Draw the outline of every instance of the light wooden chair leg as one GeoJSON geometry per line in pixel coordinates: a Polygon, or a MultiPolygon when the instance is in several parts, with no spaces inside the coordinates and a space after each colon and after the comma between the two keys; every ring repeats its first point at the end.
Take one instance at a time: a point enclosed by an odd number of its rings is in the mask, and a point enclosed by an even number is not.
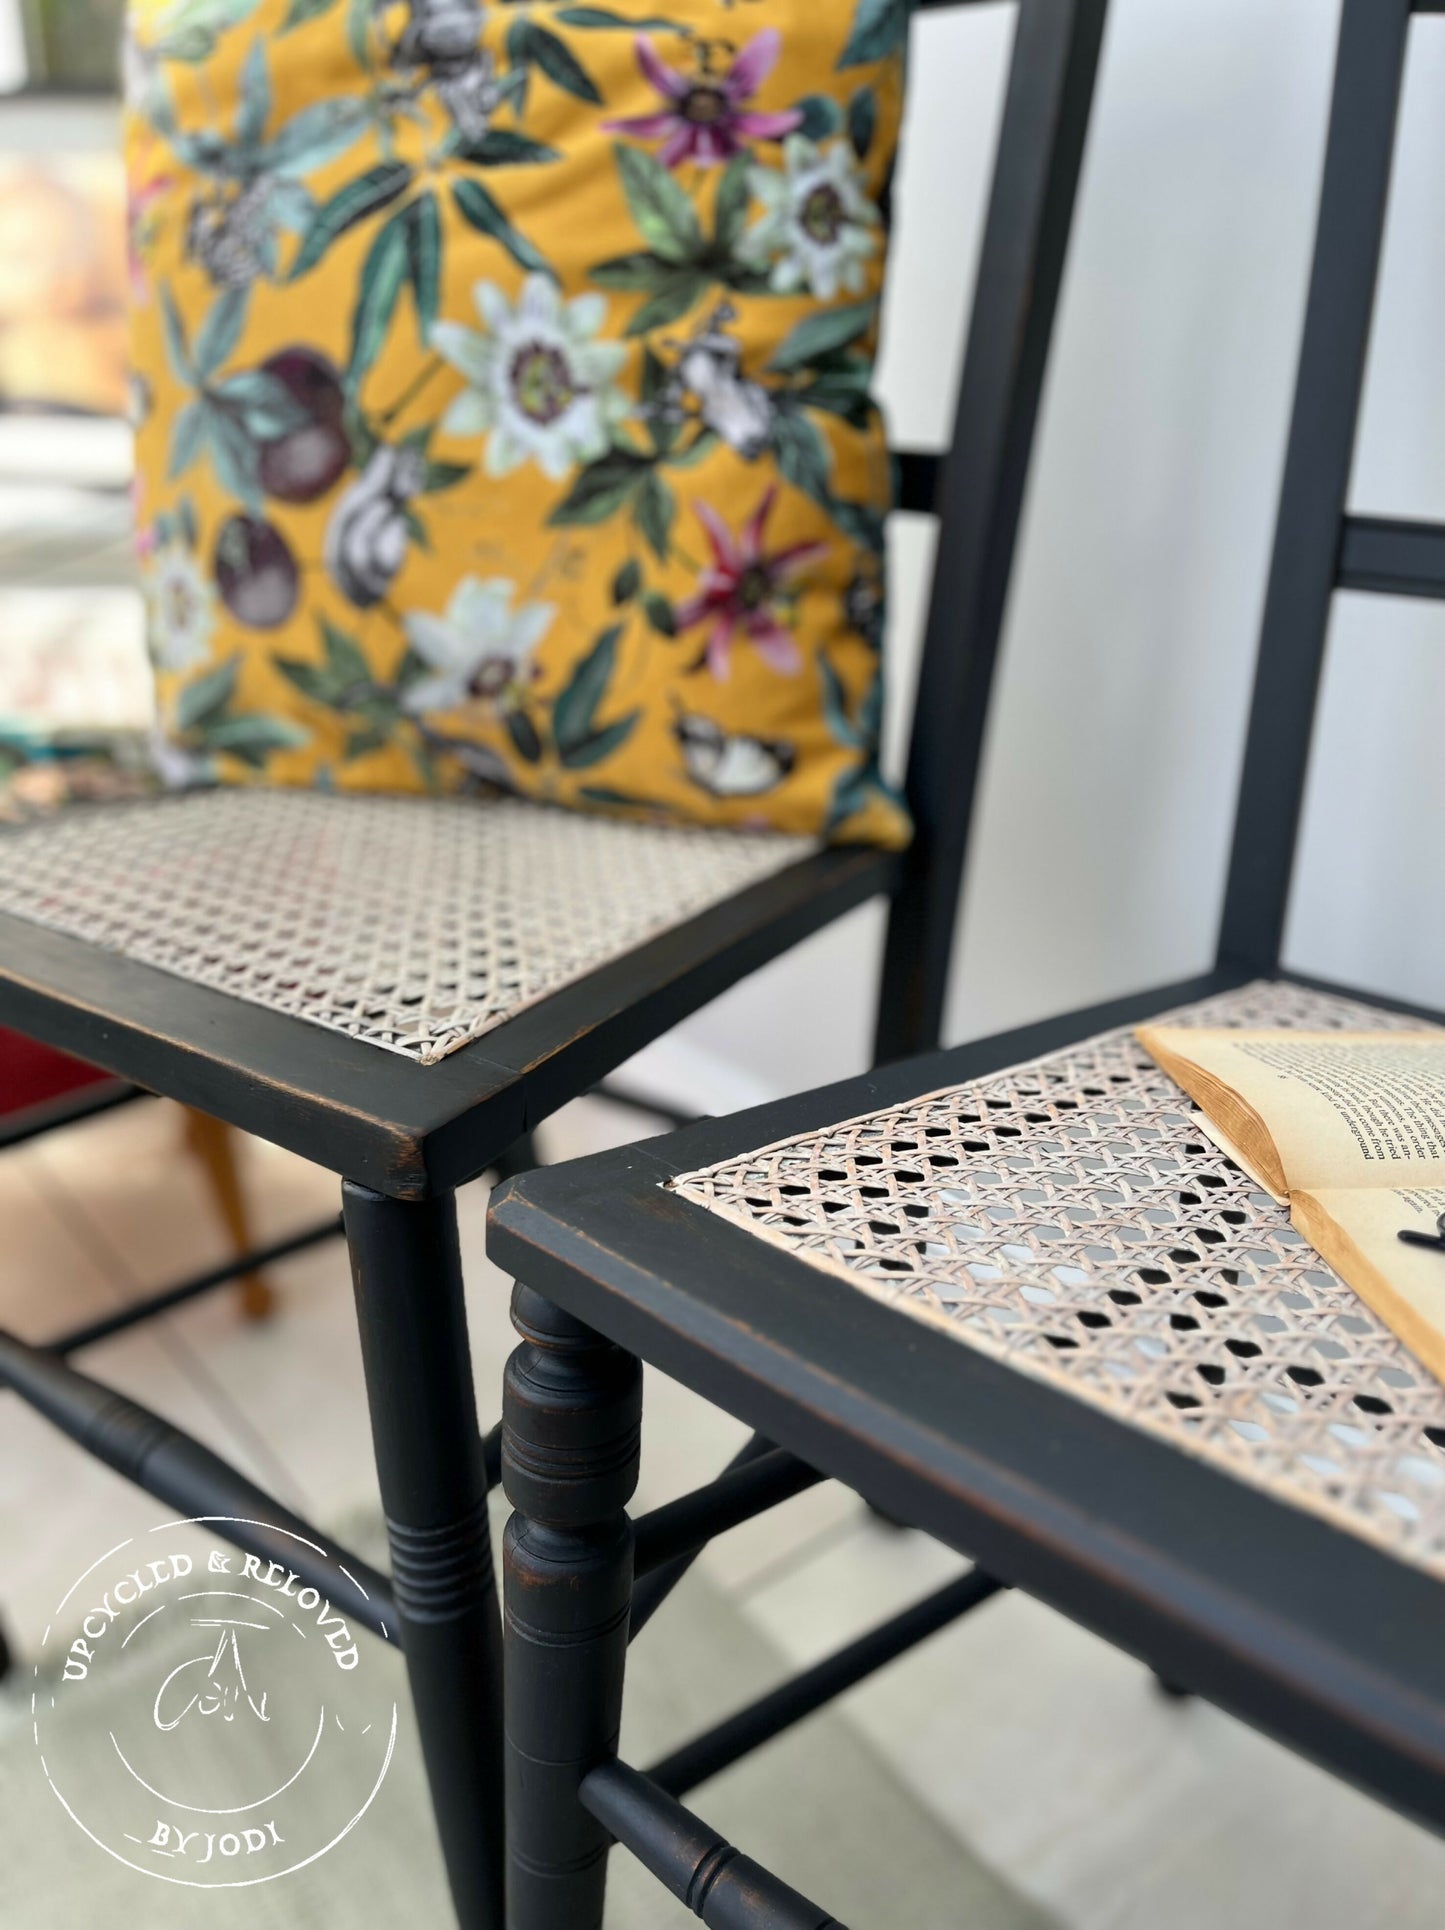
{"type": "MultiPolygon", "coordinates": [[[[232,1130],[222,1121],[189,1107],[185,1109],[186,1143],[203,1168],[215,1202],[237,1252],[245,1252],[255,1245],[235,1156],[235,1139],[232,1130]]],[[[246,1319],[259,1320],[267,1318],[275,1308],[275,1295],[268,1281],[257,1272],[248,1272],[238,1279],[242,1311],[246,1319]]]]}

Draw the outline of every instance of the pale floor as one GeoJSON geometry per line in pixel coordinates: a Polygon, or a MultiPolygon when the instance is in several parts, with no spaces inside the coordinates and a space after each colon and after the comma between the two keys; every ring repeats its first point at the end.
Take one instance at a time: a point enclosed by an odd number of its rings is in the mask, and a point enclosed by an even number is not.
{"type": "MultiPolygon", "coordinates": [[[[1073,1930],[1425,1930],[1445,1920],[1445,1847],[1205,1705],[1164,1700],[1139,1666],[1035,1603],[1009,1595],[939,1636],[837,1705],[928,1811],[1007,1882],[1073,1930]]],[[[344,1256],[338,1241],[274,1269],[284,1308],[267,1327],[242,1326],[225,1291],[90,1351],[82,1365],[195,1432],[304,1514],[334,1524],[375,1502],[374,1480],[344,1256]]],[[[180,1141],[178,1116],[167,1104],[145,1101],[0,1157],[0,1321],[34,1340],[223,1256],[224,1244],[180,1141]]],[[[710,1575],[768,1640],[795,1662],[810,1660],[957,1572],[959,1559],[921,1537],[877,1524],[850,1495],[825,1485],[720,1542],[705,1557],[710,1575]]],[[[0,1608],[22,1654],[37,1643],[57,1593],[118,1532],[152,1523],[156,1506],[77,1452],[15,1401],[0,1401],[0,1608]]],[[[647,1386],[648,1442],[638,1505],[649,1506],[709,1476],[743,1436],[737,1425],[655,1375],[647,1386]]],[[[484,1259],[485,1188],[464,1191],[461,1218],[480,1409],[488,1424],[510,1342],[506,1282],[484,1259]]],[[[331,1176],[256,1141],[244,1154],[261,1237],[276,1237],[329,1211],[337,1193],[331,1176]]],[[[544,1151],[555,1159],[638,1134],[637,1117],[586,1101],[551,1124],[544,1151]]]]}

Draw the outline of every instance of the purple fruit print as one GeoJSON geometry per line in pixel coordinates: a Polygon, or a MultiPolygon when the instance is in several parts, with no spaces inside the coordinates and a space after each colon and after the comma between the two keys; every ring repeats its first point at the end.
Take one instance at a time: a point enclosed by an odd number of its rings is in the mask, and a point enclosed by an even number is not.
{"type": "Polygon", "coordinates": [[[344,394],[334,366],[323,356],[307,348],[295,347],[280,351],[262,365],[262,372],[279,381],[308,418],[303,425],[265,444],[259,454],[259,480],[267,495],[290,504],[309,504],[330,491],[350,462],[350,446],[343,426],[344,394]]]}
{"type": "Polygon", "coordinates": [[[298,597],[299,575],[295,559],[280,532],[270,523],[239,514],[231,516],[220,529],[215,546],[214,575],[223,603],[236,619],[250,628],[269,629],[284,623],[293,611],[298,597]]]}

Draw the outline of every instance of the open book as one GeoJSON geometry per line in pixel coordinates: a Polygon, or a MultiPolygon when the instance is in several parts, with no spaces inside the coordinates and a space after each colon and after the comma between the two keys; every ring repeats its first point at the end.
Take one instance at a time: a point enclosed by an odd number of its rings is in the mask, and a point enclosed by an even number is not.
{"type": "Polygon", "coordinates": [[[1432,1237],[1445,1206],[1445,1031],[1345,1032],[1203,1029],[1154,1025],[1138,1029],[1140,1043],[1200,1106],[1218,1144],[1276,1198],[1289,1204],[1296,1228],[1437,1376],[1445,1381],[1445,1249],[1401,1242],[1401,1228],[1432,1237]]]}

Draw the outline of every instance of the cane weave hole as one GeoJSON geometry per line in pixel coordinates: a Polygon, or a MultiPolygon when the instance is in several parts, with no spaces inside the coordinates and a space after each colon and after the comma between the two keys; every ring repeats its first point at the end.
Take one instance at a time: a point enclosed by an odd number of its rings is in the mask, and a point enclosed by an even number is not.
{"type": "Polygon", "coordinates": [[[256,1005],[307,1020],[425,1064],[433,1063],[540,999],[793,862],[815,847],[805,839],[623,822],[510,800],[340,796],[296,790],[239,790],[202,793],[62,814],[0,835],[0,909],[256,1005]]]}
{"type": "MultiPolygon", "coordinates": [[[[1445,1390],[1292,1227],[1282,1209],[1199,1131],[1199,1111],[1123,1029],[990,1077],[752,1152],[669,1182],[679,1194],[1022,1372],[1060,1387],[1293,1504],[1328,1518],[1418,1566],[1445,1576],[1445,1390]]],[[[1263,982],[1168,1015],[1174,1024],[1359,1029],[1419,1024],[1351,1000],[1263,982]]]]}

